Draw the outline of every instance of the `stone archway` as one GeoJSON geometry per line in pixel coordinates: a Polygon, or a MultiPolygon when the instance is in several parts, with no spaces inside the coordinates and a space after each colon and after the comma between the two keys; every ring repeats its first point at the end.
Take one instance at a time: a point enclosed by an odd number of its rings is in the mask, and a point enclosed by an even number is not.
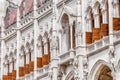
{"type": "Polygon", "coordinates": [[[96,76],[97,76],[95,80],[113,80],[113,78],[111,73],[112,73],[110,69],[110,68],[105,65],[104,64],[101,68],[101,69],[98,70],[96,76]]]}
{"type": "Polygon", "coordinates": [[[112,72],[113,74],[113,69],[110,64],[103,60],[100,60],[96,61],[96,62],[93,66],[91,70],[88,74],[88,78],[89,76],[88,80],[113,80],[113,76],[112,72]]]}

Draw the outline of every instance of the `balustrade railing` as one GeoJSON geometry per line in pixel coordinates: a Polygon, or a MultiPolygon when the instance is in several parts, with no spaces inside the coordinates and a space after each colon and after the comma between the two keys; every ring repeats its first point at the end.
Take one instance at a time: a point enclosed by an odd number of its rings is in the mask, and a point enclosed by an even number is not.
{"type": "Polygon", "coordinates": [[[73,59],[74,59],[75,53],[75,51],[74,50],[70,50],[64,53],[59,55],[60,60],[60,64],[64,63],[73,59]]]}
{"type": "Polygon", "coordinates": [[[120,31],[115,31],[114,34],[114,42],[120,40],[120,31]]]}
{"type": "Polygon", "coordinates": [[[49,65],[45,65],[44,67],[37,70],[37,73],[40,75],[36,75],[39,77],[47,73],[48,73],[49,69],[49,65]]]}
{"type": "Polygon", "coordinates": [[[110,41],[109,43],[109,36],[107,36],[103,37],[103,38],[99,40],[94,42],[94,43],[87,45],[87,53],[89,53],[104,47],[109,45],[110,41]]]}

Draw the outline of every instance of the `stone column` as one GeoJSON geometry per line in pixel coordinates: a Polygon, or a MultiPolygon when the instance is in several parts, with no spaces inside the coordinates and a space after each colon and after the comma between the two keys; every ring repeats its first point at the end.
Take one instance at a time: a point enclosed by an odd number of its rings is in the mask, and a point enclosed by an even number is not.
{"type": "Polygon", "coordinates": [[[6,44],[4,39],[5,35],[4,31],[5,33],[4,22],[4,18],[2,18],[1,23],[2,23],[1,26],[1,74],[0,79],[2,80],[2,76],[4,75],[4,66],[3,62],[6,52],[6,44]]]}
{"type": "Polygon", "coordinates": [[[57,34],[57,27],[58,27],[57,23],[57,19],[58,15],[57,17],[58,12],[57,7],[56,5],[58,0],[53,0],[53,19],[52,23],[53,21],[52,25],[53,29],[52,36],[51,49],[51,64],[52,76],[52,80],[58,80],[57,76],[58,72],[58,63],[59,59],[58,61],[58,55],[57,51],[58,47],[57,34]]]}
{"type": "Polygon", "coordinates": [[[70,23],[70,45],[71,43],[70,47],[72,51],[73,48],[73,23],[70,23]]]}
{"type": "Polygon", "coordinates": [[[102,8],[102,13],[103,17],[102,15],[103,18],[102,19],[103,23],[106,23],[104,24],[108,23],[108,12],[107,5],[104,5],[102,8]]]}
{"type": "Polygon", "coordinates": [[[32,48],[31,53],[31,61],[34,61],[34,50],[32,48]]]}
{"type": "MultiPolygon", "coordinates": [[[[79,34],[81,39],[81,43],[79,42],[77,42],[77,45],[76,48],[77,46],[76,51],[76,57],[78,61],[77,68],[76,67],[77,71],[76,69],[77,73],[76,71],[75,73],[79,74],[75,77],[79,80],[84,80],[85,78],[84,73],[85,75],[84,66],[84,62],[83,61],[86,56],[86,29],[85,25],[86,27],[85,14],[85,8],[86,4],[84,4],[88,1],[86,0],[77,0],[78,2],[77,1],[78,4],[77,9],[78,7],[79,12],[78,10],[79,16],[81,14],[82,15],[80,20],[78,19],[79,21],[80,22],[76,24],[82,23],[81,24],[81,26],[77,25],[77,28],[81,27],[81,32],[79,34]]],[[[78,33],[80,30],[79,28],[79,30],[78,33]]]]}
{"type": "Polygon", "coordinates": [[[90,12],[88,15],[88,32],[92,32],[92,27],[91,22],[92,24],[90,12]]]}
{"type": "Polygon", "coordinates": [[[14,56],[14,70],[16,70],[16,58],[14,56]]]}
{"type": "Polygon", "coordinates": [[[16,61],[16,80],[20,79],[19,78],[19,72],[20,60],[19,58],[21,57],[19,56],[21,51],[20,52],[21,40],[21,31],[19,29],[20,25],[19,20],[20,22],[20,15],[19,8],[17,8],[17,48],[16,61]]]}
{"type": "Polygon", "coordinates": [[[7,63],[5,68],[5,63],[3,63],[4,70],[3,71],[3,75],[0,76],[7,75],[8,71],[8,68],[7,63]]]}
{"type": "MultiPolygon", "coordinates": [[[[115,69],[114,71],[115,65],[115,60],[116,62],[115,57],[115,55],[114,50],[115,52],[114,47],[114,41],[113,37],[114,39],[113,34],[114,36],[113,29],[113,0],[108,0],[108,2],[109,6],[108,4],[109,12],[109,39],[110,43],[109,48],[110,52],[109,53],[109,57],[111,66],[113,67],[112,74],[115,75],[115,69]]],[[[113,80],[116,80],[115,76],[113,76],[113,80]]]]}
{"type": "Polygon", "coordinates": [[[42,44],[39,44],[38,47],[38,57],[42,57],[42,44]]]}
{"type": "Polygon", "coordinates": [[[48,40],[47,42],[48,37],[46,36],[45,35],[43,40],[44,48],[44,54],[48,54],[48,40]]]}
{"type": "Polygon", "coordinates": [[[81,33],[82,29],[82,20],[81,22],[82,16],[81,3],[81,1],[79,0],[77,0],[77,23],[76,27],[77,25],[76,30],[76,45],[77,47],[81,45],[82,41],[82,37],[81,35],[82,31],[81,33]]]}
{"type": "Polygon", "coordinates": [[[7,68],[7,62],[5,61],[4,63],[5,73],[6,75],[8,71],[7,68]]]}
{"type": "Polygon", "coordinates": [[[9,62],[9,73],[11,73],[13,68],[12,65],[12,59],[10,57],[9,62]]]}
{"type": "Polygon", "coordinates": [[[109,11],[109,33],[110,45],[110,49],[113,49],[114,48],[113,43],[113,9],[112,0],[110,0],[108,1],[109,7],[108,5],[109,11]]]}
{"type": "Polygon", "coordinates": [[[94,21],[95,28],[100,28],[100,24],[99,17],[99,13],[97,9],[96,8],[92,10],[95,12],[93,12],[94,14],[94,19],[95,23],[94,21]]]}
{"type": "Polygon", "coordinates": [[[119,2],[115,3],[115,8],[114,17],[119,17],[119,2]]]}
{"type": "Polygon", "coordinates": [[[39,29],[37,17],[38,16],[37,9],[37,0],[34,0],[34,18],[35,16],[34,21],[34,54],[33,52],[34,56],[34,80],[37,80],[37,55],[38,51],[37,47],[38,39],[37,41],[38,37],[38,29],[39,29]]]}
{"type": "Polygon", "coordinates": [[[26,51],[26,64],[29,64],[30,60],[29,61],[30,55],[29,57],[30,54],[28,48],[26,51]]]}

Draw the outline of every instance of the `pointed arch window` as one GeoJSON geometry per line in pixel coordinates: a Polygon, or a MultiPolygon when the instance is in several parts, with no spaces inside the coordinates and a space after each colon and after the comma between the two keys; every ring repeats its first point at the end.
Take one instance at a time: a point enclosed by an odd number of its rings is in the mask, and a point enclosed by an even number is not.
{"type": "Polygon", "coordinates": [[[31,61],[31,50],[29,48],[29,61],[31,61]]]}
{"type": "Polygon", "coordinates": [[[77,47],[76,46],[76,44],[75,37],[76,39],[75,34],[75,20],[73,23],[72,36],[73,40],[72,44],[73,42],[73,48],[77,47]]]}
{"type": "Polygon", "coordinates": [[[103,21],[102,20],[102,13],[100,7],[99,8],[99,20],[101,25],[103,21]]]}
{"type": "Polygon", "coordinates": [[[12,68],[14,71],[15,67],[14,69],[15,61],[13,59],[12,64],[12,68]]]}
{"type": "Polygon", "coordinates": [[[62,24],[62,35],[61,35],[61,40],[63,41],[61,42],[61,46],[63,46],[62,49],[61,49],[62,51],[61,52],[63,52],[63,53],[67,51],[70,49],[70,45],[72,44],[70,43],[70,25],[69,25],[69,19],[67,14],[65,14],[62,16],[61,24],[62,24]],[[64,45],[64,46],[63,45],[64,45]]]}
{"type": "Polygon", "coordinates": [[[26,63],[26,56],[25,52],[23,56],[24,58],[24,66],[26,63]]]}
{"type": "Polygon", "coordinates": [[[90,12],[91,16],[91,22],[92,28],[96,27],[94,25],[94,16],[92,12],[93,11],[90,12]]]}

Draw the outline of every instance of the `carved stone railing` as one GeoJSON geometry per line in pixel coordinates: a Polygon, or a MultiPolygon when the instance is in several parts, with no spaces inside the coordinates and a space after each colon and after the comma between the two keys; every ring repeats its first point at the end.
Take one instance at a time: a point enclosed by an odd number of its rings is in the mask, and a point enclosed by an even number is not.
{"type": "Polygon", "coordinates": [[[114,42],[119,41],[120,39],[120,31],[115,31],[114,34],[114,42]]]}
{"type": "Polygon", "coordinates": [[[59,55],[60,60],[60,64],[61,64],[65,63],[74,59],[75,55],[75,51],[73,50],[71,50],[69,51],[59,55]]]}
{"type": "Polygon", "coordinates": [[[30,80],[31,78],[31,74],[28,74],[24,76],[27,78],[25,79],[30,80]]]}
{"type": "Polygon", "coordinates": [[[25,77],[20,77],[19,80],[25,80],[25,77]]]}
{"type": "Polygon", "coordinates": [[[102,48],[109,45],[110,41],[109,40],[109,36],[105,36],[107,37],[103,37],[103,38],[99,40],[94,42],[94,43],[87,45],[87,53],[90,53],[94,51],[102,48]]]}
{"type": "Polygon", "coordinates": [[[44,67],[37,70],[37,73],[38,75],[36,76],[41,77],[44,75],[48,73],[49,69],[49,65],[45,65],[44,67]]]}

